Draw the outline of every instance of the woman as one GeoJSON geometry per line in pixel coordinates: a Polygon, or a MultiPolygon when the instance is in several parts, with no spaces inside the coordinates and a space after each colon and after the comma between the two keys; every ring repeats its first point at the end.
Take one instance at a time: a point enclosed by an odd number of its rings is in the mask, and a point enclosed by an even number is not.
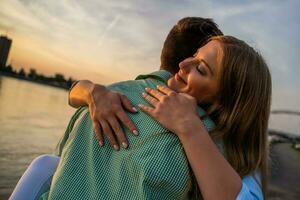
{"type": "MultiPolygon", "coordinates": [[[[197,181],[197,185],[200,189],[204,199],[233,199],[241,191],[242,183],[241,178],[249,175],[260,174],[261,180],[261,187],[264,198],[266,198],[267,178],[267,128],[270,110],[271,92],[271,77],[267,65],[261,56],[252,48],[242,41],[229,36],[212,37],[206,45],[198,50],[194,57],[187,59],[180,63],[180,71],[167,82],[170,88],[158,87],[158,91],[149,89],[144,97],[153,107],[139,105],[141,109],[177,135],[183,146],[197,181]],[[216,122],[216,127],[212,134],[212,140],[208,135],[196,113],[196,104],[207,105],[208,113],[216,122]],[[226,159],[220,154],[213,141],[221,140],[224,147],[226,159]]],[[[99,107],[95,104],[103,88],[98,90],[90,83],[81,83],[88,85],[79,87],[78,91],[86,90],[89,98],[82,95],[82,99],[78,102],[78,92],[71,93],[71,104],[76,106],[88,104],[95,122],[105,120],[105,116],[98,112],[99,107]],[[77,97],[72,99],[72,95],[77,97]]],[[[110,100],[122,104],[117,95],[110,100]]],[[[113,116],[116,111],[112,110],[110,116],[113,116]]],[[[130,109],[131,105],[126,107],[130,109]]]]}
{"type": "MultiPolygon", "coordinates": [[[[252,48],[242,41],[230,36],[212,37],[206,45],[199,49],[196,54],[180,63],[180,70],[167,82],[170,88],[158,86],[158,90],[146,89],[144,96],[151,106],[139,105],[142,111],[150,115],[168,129],[177,135],[182,144],[196,180],[194,186],[196,199],[201,194],[204,199],[259,199],[266,198],[267,158],[267,127],[270,109],[271,91],[271,77],[267,66],[262,57],[252,48]],[[196,112],[197,104],[205,105],[208,110],[208,114],[217,124],[210,138],[196,112]],[[214,142],[222,142],[224,150],[225,158],[219,151],[214,142]],[[251,188],[261,184],[261,189],[251,188]],[[250,180],[245,178],[253,176],[250,180]],[[258,184],[252,180],[257,179],[258,184]]],[[[103,99],[103,87],[95,87],[90,83],[84,86],[80,83],[76,86],[83,95],[79,96],[77,92],[71,94],[71,104],[76,106],[88,104],[94,122],[96,122],[98,105],[104,102],[126,102],[126,100],[121,100],[118,94],[105,91],[107,99],[103,99]],[[73,101],[75,96],[77,100],[73,101]]],[[[119,111],[111,108],[109,116],[116,115],[119,111]]],[[[133,109],[127,101],[126,108],[133,109]]],[[[105,115],[101,115],[99,120],[105,120],[105,115]]]]}

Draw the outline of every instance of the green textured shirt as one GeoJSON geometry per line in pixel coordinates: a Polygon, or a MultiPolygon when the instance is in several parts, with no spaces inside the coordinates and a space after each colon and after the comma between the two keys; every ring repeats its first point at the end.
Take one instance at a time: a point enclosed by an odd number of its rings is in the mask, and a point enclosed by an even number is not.
{"type": "MultiPolygon", "coordinates": [[[[129,142],[128,149],[113,150],[106,139],[104,147],[100,147],[94,135],[93,128],[89,113],[87,108],[79,108],[73,116],[62,139],[57,146],[55,155],[62,156],[56,172],[53,177],[52,183],[49,191],[43,194],[41,199],[55,199],[59,200],[70,199],[171,199],[188,199],[188,195],[191,188],[191,174],[186,156],[182,146],[177,136],[161,126],[161,125],[146,114],[141,111],[135,114],[128,113],[129,117],[135,124],[139,131],[139,137],[134,137],[125,127],[124,130],[129,142]]],[[[146,87],[154,88],[158,85],[166,85],[166,81],[172,76],[168,71],[158,71],[151,74],[138,76],[136,80],[121,82],[108,86],[110,90],[122,93],[128,97],[135,106],[141,103],[147,104],[142,95],[146,87]]],[[[203,120],[205,126],[209,131],[213,129],[214,124],[205,114],[204,110],[199,107],[199,115],[203,120]]]]}

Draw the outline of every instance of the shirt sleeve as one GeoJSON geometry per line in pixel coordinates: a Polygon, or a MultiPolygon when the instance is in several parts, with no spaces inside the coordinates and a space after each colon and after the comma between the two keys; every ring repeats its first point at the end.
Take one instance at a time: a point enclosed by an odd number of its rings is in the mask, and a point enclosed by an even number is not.
{"type": "Polygon", "coordinates": [[[257,171],[254,175],[250,175],[243,178],[242,181],[242,187],[236,199],[237,200],[263,200],[263,196],[262,191],[260,184],[260,180],[261,178],[259,173],[257,171]]]}
{"type": "Polygon", "coordinates": [[[61,154],[67,140],[68,140],[70,133],[71,132],[76,121],[84,110],[88,108],[85,107],[82,107],[78,108],[71,118],[67,127],[64,134],[63,135],[56,146],[55,150],[53,154],[57,156],[61,156],[61,154]]]}

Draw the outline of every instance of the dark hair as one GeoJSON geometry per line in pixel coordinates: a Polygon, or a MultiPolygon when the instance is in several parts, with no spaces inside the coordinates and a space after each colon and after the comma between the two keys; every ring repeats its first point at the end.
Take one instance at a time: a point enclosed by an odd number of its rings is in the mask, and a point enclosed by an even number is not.
{"type": "Polygon", "coordinates": [[[179,63],[185,59],[192,56],[196,52],[198,48],[202,46],[210,37],[223,35],[223,33],[219,30],[217,25],[212,19],[197,17],[185,17],[178,21],[178,22],[170,31],[164,43],[163,48],[161,54],[161,64],[160,68],[168,71],[174,74],[179,71],[179,63]]]}

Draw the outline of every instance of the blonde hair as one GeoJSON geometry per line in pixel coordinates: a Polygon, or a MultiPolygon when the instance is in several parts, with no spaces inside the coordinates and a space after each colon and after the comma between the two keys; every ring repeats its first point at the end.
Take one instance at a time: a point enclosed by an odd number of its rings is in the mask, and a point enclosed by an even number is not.
{"type": "Polygon", "coordinates": [[[211,133],[214,140],[222,139],[224,146],[226,159],[242,178],[246,175],[252,175],[258,169],[261,175],[261,186],[265,200],[267,197],[267,168],[268,149],[267,132],[271,100],[271,76],[267,65],[262,56],[250,46],[244,42],[231,36],[217,36],[209,39],[208,41],[215,40],[220,42],[222,49],[222,57],[220,61],[221,66],[219,83],[220,89],[217,102],[210,107],[208,112],[216,123],[216,129],[211,133]]]}

